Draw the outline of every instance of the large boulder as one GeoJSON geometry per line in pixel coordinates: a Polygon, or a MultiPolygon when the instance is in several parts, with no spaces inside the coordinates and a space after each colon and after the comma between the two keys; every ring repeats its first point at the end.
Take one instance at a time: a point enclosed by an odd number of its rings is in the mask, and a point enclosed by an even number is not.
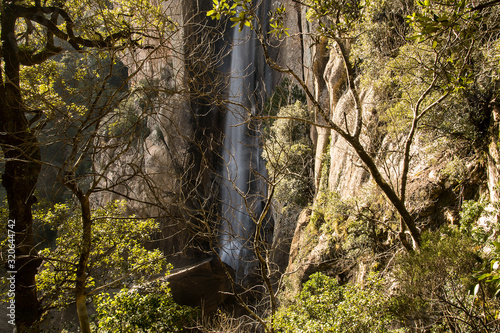
{"type": "Polygon", "coordinates": [[[182,305],[188,305],[194,307],[200,307],[204,314],[210,314],[216,311],[219,306],[226,300],[228,295],[232,291],[231,278],[229,277],[234,277],[234,269],[214,258],[210,258],[200,262],[189,266],[174,270],[171,273],[167,278],[175,302],[182,305]]]}

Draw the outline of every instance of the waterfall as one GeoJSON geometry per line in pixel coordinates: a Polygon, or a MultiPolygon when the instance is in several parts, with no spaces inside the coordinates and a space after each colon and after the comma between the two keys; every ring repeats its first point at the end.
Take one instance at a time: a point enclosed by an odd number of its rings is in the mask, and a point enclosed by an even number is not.
{"type": "Polygon", "coordinates": [[[232,41],[233,45],[230,57],[230,72],[227,111],[224,124],[224,139],[222,156],[221,189],[222,213],[222,222],[220,240],[220,256],[222,261],[233,267],[239,276],[247,275],[252,265],[253,252],[251,243],[255,229],[255,224],[252,215],[257,218],[262,209],[263,196],[265,191],[265,184],[256,174],[265,174],[265,166],[261,160],[258,134],[253,131],[246,122],[248,118],[248,113],[255,113],[257,108],[257,102],[254,96],[256,88],[256,44],[251,30],[246,26],[241,32],[234,26],[232,33],[232,41]]]}

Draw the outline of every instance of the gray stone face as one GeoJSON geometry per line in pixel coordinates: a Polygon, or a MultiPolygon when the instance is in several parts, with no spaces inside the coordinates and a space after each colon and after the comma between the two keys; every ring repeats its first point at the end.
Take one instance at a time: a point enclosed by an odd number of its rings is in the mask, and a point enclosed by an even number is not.
{"type": "MultiPolygon", "coordinates": [[[[217,49],[220,36],[213,32],[215,22],[207,19],[204,11],[210,3],[193,0],[177,0],[169,2],[168,12],[174,22],[178,22],[178,28],[162,46],[154,50],[141,50],[128,54],[124,59],[130,73],[137,72],[132,82],[148,90],[149,98],[134,106],[137,113],[143,116],[141,133],[135,140],[130,149],[117,160],[109,170],[103,183],[103,187],[113,186],[113,193],[102,194],[97,200],[104,202],[125,196],[129,201],[129,211],[140,217],[154,217],[160,221],[162,232],[157,243],[167,256],[173,256],[172,262],[181,266],[203,258],[200,252],[190,250],[197,221],[193,213],[211,193],[211,189],[214,154],[218,148],[217,111],[208,104],[217,102],[221,82],[209,78],[216,70],[215,60],[221,51],[217,49]],[[206,29],[200,29],[206,23],[206,29]]],[[[101,157],[101,165],[105,164],[111,155],[101,157]]]]}

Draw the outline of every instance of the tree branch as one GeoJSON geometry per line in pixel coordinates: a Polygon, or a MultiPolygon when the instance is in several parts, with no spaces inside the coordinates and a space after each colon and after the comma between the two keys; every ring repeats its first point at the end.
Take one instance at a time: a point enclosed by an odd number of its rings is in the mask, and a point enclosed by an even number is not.
{"type": "Polygon", "coordinates": [[[98,40],[87,39],[79,36],[75,36],[73,29],[74,23],[68,13],[62,8],[53,6],[49,7],[26,7],[18,5],[11,5],[12,10],[16,16],[25,18],[35,22],[45,27],[54,35],[59,38],[68,42],[76,50],[81,50],[82,47],[91,47],[104,48],[116,46],[116,41],[127,39],[131,40],[131,32],[128,28],[112,34],[98,40]],[[46,18],[48,14],[61,16],[64,20],[66,24],[66,32],[59,29],[55,22],[46,18]]]}
{"type": "Polygon", "coordinates": [[[53,47],[46,46],[44,49],[36,53],[25,51],[19,51],[19,60],[21,65],[26,66],[31,66],[43,63],[51,57],[56,55],[62,52],[63,48],[53,46],[53,47]]]}
{"type": "Polygon", "coordinates": [[[351,93],[354,100],[356,113],[356,120],[354,132],[352,136],[358,139],[361,133],[362,125],[362,110],[360,97],[358,92],[355,86],[354,70],[351,63],[349,59],[349,53],[343,41],[336,37],[334,39],[336,43],[339,48],[347,75],[347,81],[350,93],[351,93]]]}
{"type": "Polygon", "coordinates": [[[494,6],[500,4],[500,0],[495,0],[488,2],[474,7],[469,11],[479,11],[486,8],[494,6]]]}

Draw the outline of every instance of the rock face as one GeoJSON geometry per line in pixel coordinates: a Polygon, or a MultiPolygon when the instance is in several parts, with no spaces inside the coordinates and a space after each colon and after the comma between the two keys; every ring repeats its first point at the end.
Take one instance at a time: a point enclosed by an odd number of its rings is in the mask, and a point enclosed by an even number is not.
{"type": "MultiPolygon", "coordinates": [[[[474,159],[455,160],[456,147],[437,148],[429,138],[416,136],[412,147],[410,169],[407,190],[407,205],[419,225],[433,229],[445,223],[458,224],[460,206],[463,200],[478,199],[480,193],[485,193],[487,180],[491,200],[498,201],[498,191],[495,186],[500,180],[499,172],[500,158],[498,138],[498,113],[495,109],[490,130],[490,143],[488,149],[488,166],[474,159]]],[[[287,9],[287,25],[293,38],[279,51],[279,61],[291,68],[304,80],[323,109],[327,110],[330,119],[341,126],[352,126],[354,119],[354,103],[352,95],[345,92],[346,74],[342,59],[333,46],[329,48],[323,39],[312,40],[305,36],[301,39],[293,34],[313,32],[316,27],[305,20],[305,12],[293,3],[285,2],[287,9]],[[298,58],[302,63],[302,68],[296,64],[298,58]]],[[[385,197],[375,185],[371,176],[349,144],[337,133],[328,129],[318,127],[312,129],[311,134],[316,147],[314,172],[316,193],[335,192],[341,201],[355,201],[359,208],[378,204],[378,209],[387,214],[379,214],[380,222],[385,223],[391,219],[396,220],[393,209],[386,201],[385,197]]],[[[344,218],[342,230],[322,230],[311,225],[311,212],[306,210],[299,216],[291,245],[287,271],[296,287],[312,273],[319,270],[330,271],[332,275],[340,275],[349,270],[362,276],[370,263],[361,256],[340,263],[338,259],[345,254],[348,224],[356,222],[356,218],[352,216],[344,218]]],[[[402,168],[401,146],[404,138],[394,136],[384,128],[383,115],[378,107],[379,97],[374,87],[365,87],[360,93],[363,115],[363,130],[360,141],[364,148],[374,159],[385,179],[396,189],[402,168]]],[[[390,235],[380,235],[381,246],[390,242],[390,235]]],[[[325,120],[316,114],[316,123],[325,124],[325,120]]],[[[276,234],[282,232],[277,225],[276,234]]]]}
{"type": "MultiPolygon", "coordinates": [[[[219,113],[216,106],[224,83],[215,74],[224,46],[214,21],[207,18],[205,13],[212,3],[193,0],[176,0],[168,3],[170,16],[179,26],[159,50],[152,53],[148,50],[136,52],[124,59],[130,72],[139,71],[134,78],[135,84],[145,91],[145,97],[138,98],[131,108],[136,108],[136,114],[145,114],[140,130],[131,147],[108,171],[103,187],[113,186],[113,193],[101,195],[98,199],[104,202],[125,196],[128,200],[130,212],[140,217],[153,217],[160,221],[162,231],[155,246],[159,246],[176,267],[190,264],[206,257],[203,253],[207,248],[203,238],[196,236],[200,221],[212,219],[213,202],[206,199],[214,196],[213,175],[221,134],[219,127],[219,113]]],[[[111,157],[101,156],[103,163],[111,157]]]]}

